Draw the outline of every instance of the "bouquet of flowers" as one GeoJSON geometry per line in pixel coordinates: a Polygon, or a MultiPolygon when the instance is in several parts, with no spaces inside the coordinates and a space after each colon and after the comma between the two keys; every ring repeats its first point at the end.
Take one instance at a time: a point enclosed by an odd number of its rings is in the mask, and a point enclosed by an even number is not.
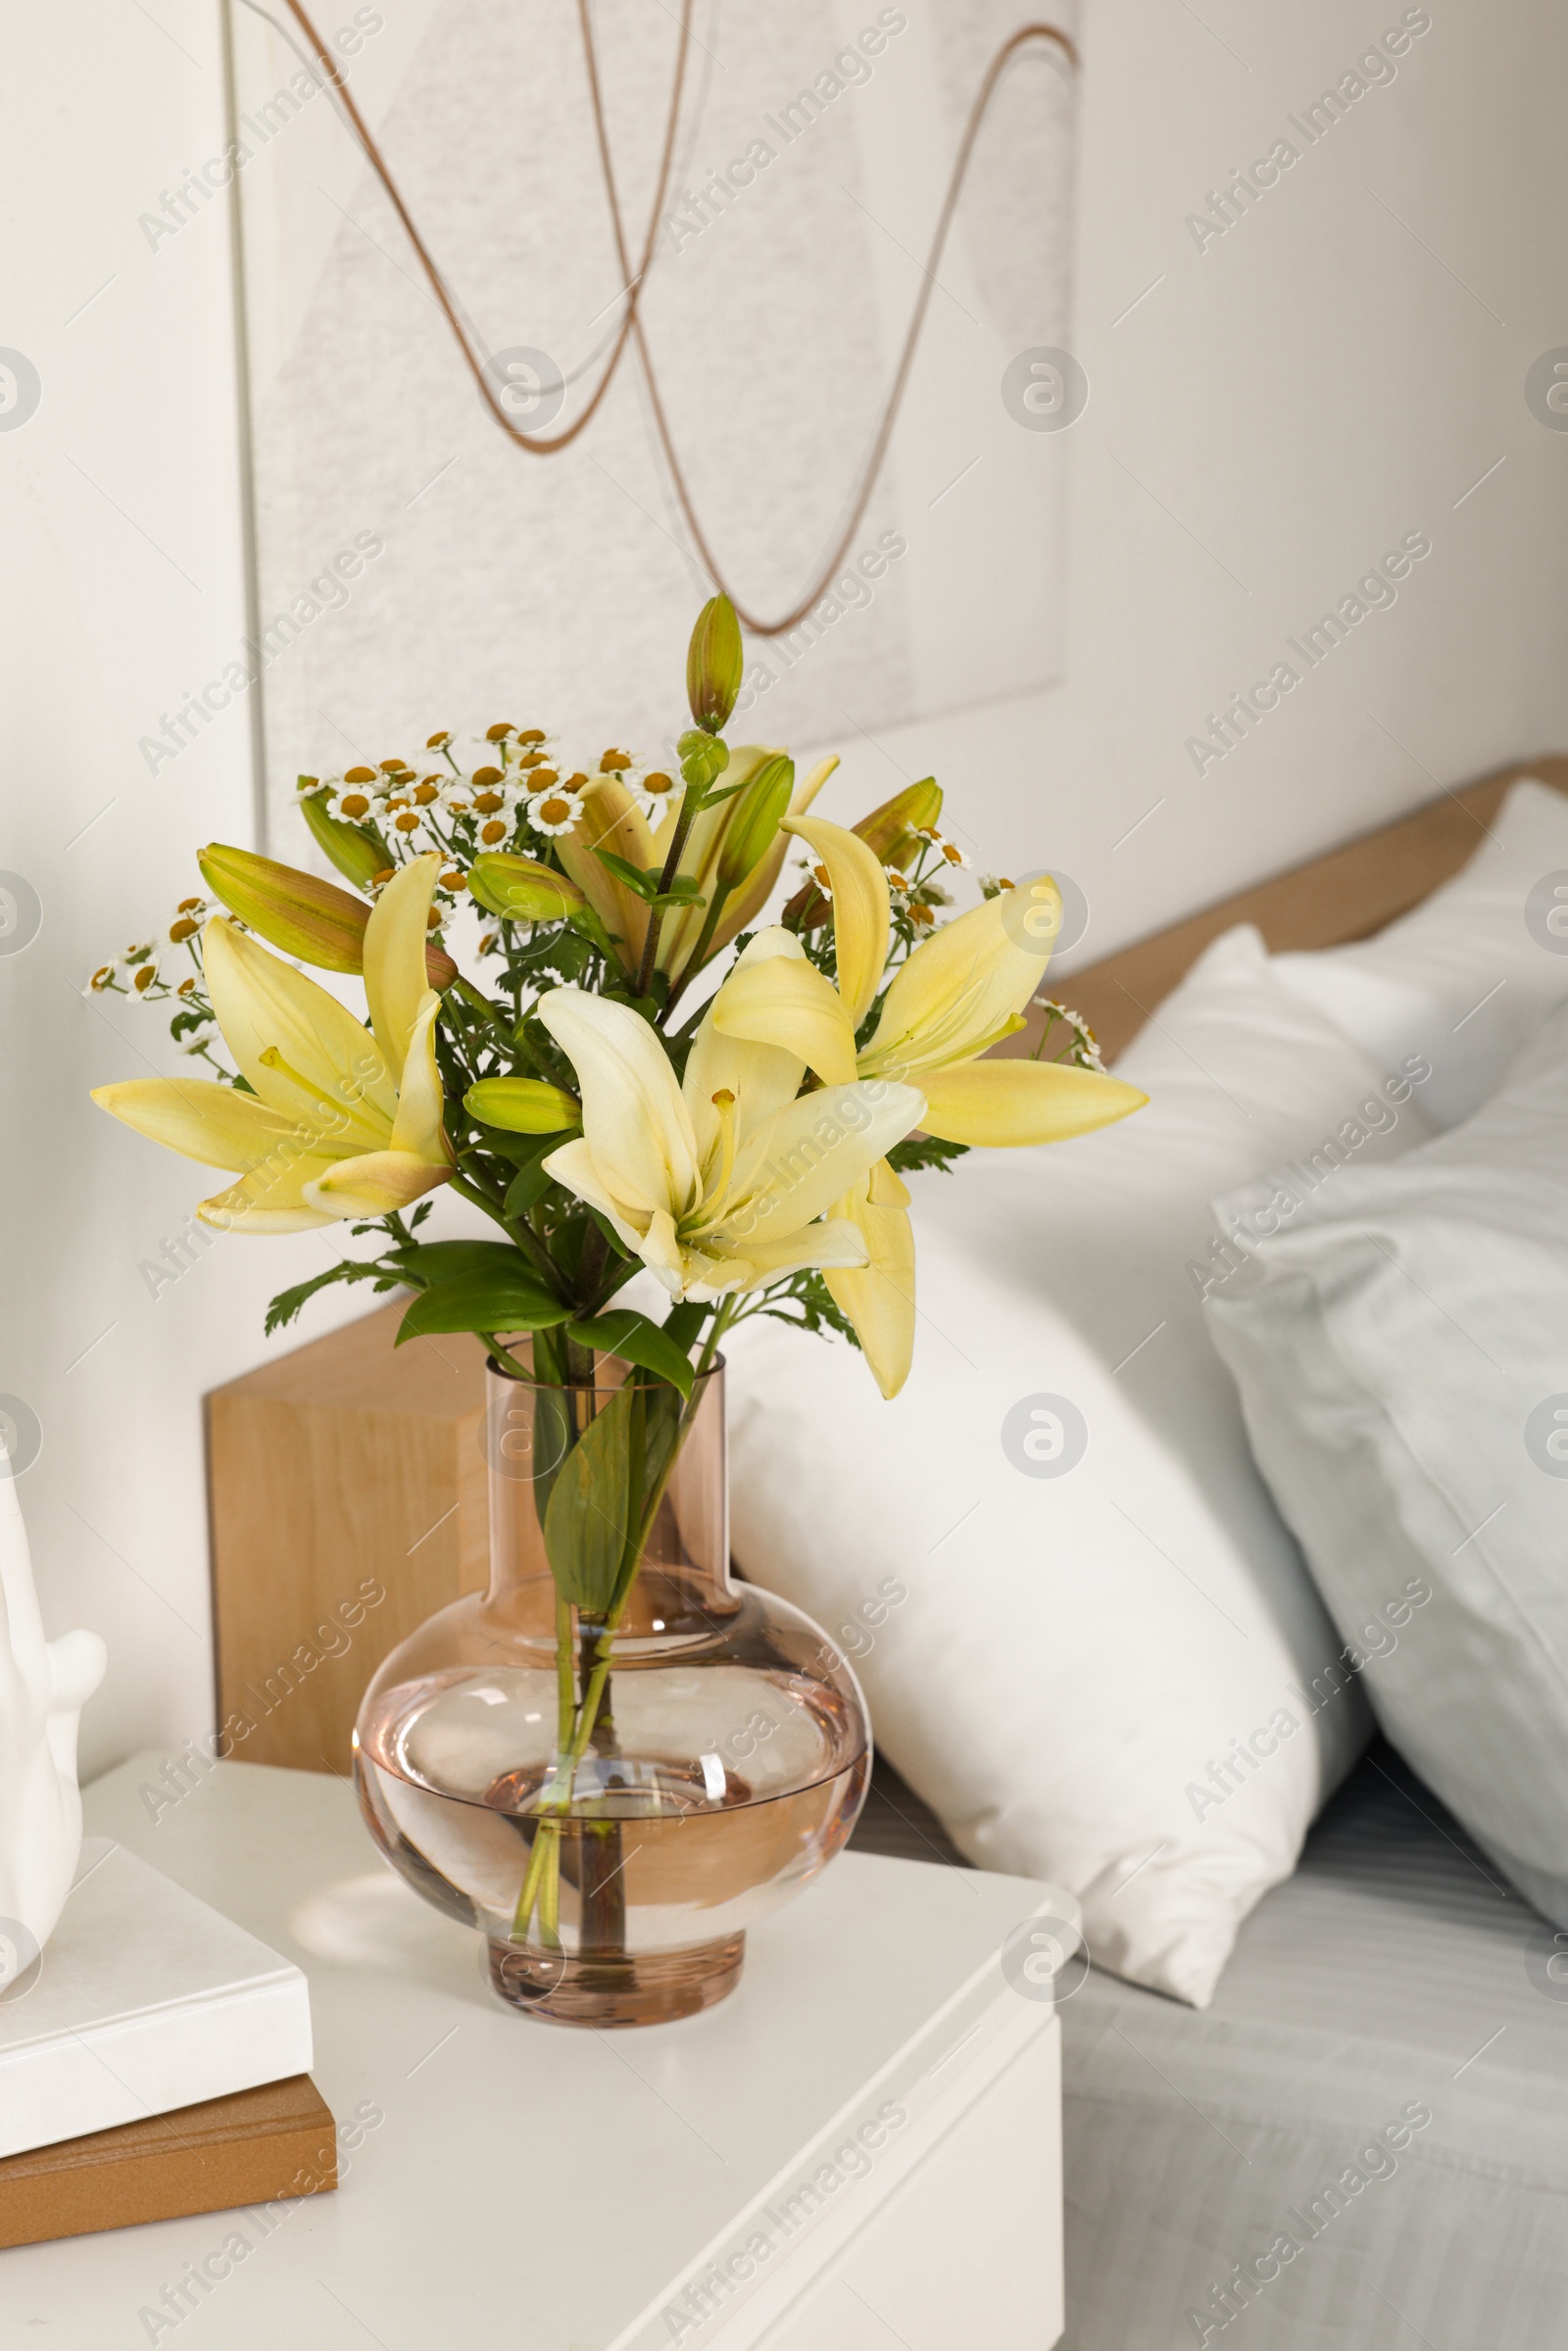
{"type": "Polygon", "coordinates": [[[695,1380],[738,1322],[763,1312],[853,1341],[889,1398],[908,1373],[914,1334],[914,1254],[905,1175],[945,1166],[969,1148],[1054,1142],[1120,1119],[1145,1098],[1103,1071],[1087,1028],[1054,1004],[1034,1058],[987,1058],[987,1049],[1025,1024],[1060,921],[1054,883],[982,880],[978,903],[948,920],[948,880],[966,860],[938,828],[943,795],[932,778],[907,787],[849,830],[810,813],[835,759],[801,778],[784,751],[724,741],[743,669],[740,631],[723,597],[704,609],[691,639],[678,780],[615,749],[574,767],[540,729],[498,722],[466,760],[443,730],[422,758],[299,780],[303,821],[350,889],[232,847],[211,846],[198,858],[211,897],[183,901],[167,937],[189,967],[171,980],[163,942],[133,948],[90,983],[171,1005],[174,1039],[214,1074],[113,1083],[94,1099],[135,1130],[238,1178],[199,1206],[202,1220],[224,1231],[270,1235],[340,1222],[371,1246],[274,1299],[267,1328],[289,1322],[316,1291],[340,1282],[412,1290],[399,1337],[475,1332],[500,1370],[563,1397],[563,1445],[545,1526],[563,1647],[584,1661],[563,1684],[560,1750],[580,1759],[600,1720],[612,1641],[683,1434],[695,1380]],[[484,1213],[495,1239],[423,1237],[438,1188],[484,1213]],[[612,1411],[573,1411],[607,1354],[632,1367],[612,1411]],[[300,967],[364,978],[366,1024],[300,967]],[[615,1299],[643,1267],[668,1296],[662,1319],[615,1299]],[[796,842],[807,869],[777,919],[757,927],[796,842]],[[473,906],[482,924],[455,960],[458,910],[473,906]]]}

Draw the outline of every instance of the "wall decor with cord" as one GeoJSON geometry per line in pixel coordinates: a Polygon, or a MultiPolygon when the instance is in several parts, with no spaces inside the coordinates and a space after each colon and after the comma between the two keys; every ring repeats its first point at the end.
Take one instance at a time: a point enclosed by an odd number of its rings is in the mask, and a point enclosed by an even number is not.
{"type": "Polygon", "coordinates": [[[760,736],[839,737],[1039,688],[1059,674],[1068,435],[1089,389],[1068,351],[1074,26],[1019,18],[1014,0],[982,0],[960,12],[842,0],[685,0],[652,13],[628,0],[379,0],[344,16],[340,0],[229,0],[235,93],[227,174],[238,184],[258,575],[255,628],[225,677],[264,700],[273,826],[301,769],[406,749],[362,740],[362,709],[485,709],[565,729],[596,695],[612,616],[621,707],[645,715],[644,759],[662,756],[659,649],[692,593],[730,592],[751,639],[747,690],[760,736]],[[549,677],[551,709],[520,710],[549,677]]]}

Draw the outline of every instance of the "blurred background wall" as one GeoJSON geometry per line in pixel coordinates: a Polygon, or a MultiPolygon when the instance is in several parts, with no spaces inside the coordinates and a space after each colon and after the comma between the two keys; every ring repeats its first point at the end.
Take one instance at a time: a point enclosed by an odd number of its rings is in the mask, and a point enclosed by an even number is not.
{"type": "MultiPolygon", "coordinates": [[[[1552,106],[1567,64],[1568,24],[1546,0],[1375,8],[1339,0],[1288,17],[1253,0],[1085,0],[1070,183],[1014,120],[1044,288],[1038,336],[1069,347],[1089,380],[1084,413],[1061,433],[1013,428],[994,385],[974,419],[987,469],[1013,468],[1039,546],[958,486],[939,509],[907,444],[879,528],[926,526],[949,667],[924,660],[912,621],[861,660],[849,611],[805,657],[795,717],[845,754],[826,810],[852,818],[906,778],[937,770],[979,866],[1064,869],[1089,907],[1079,962],[1504,759],[1568,743],[1568,443],[1529,370],[1568,339],[1552,106]],[[1231,704],[1285,661],[1300,681],[1248,725],[1231,704]],[[1037,614],[1038,642],[1014,630],[1001,674],[983,646],[988,612],[1037,614]],[[1345,637],[1313,664],[1293,647],[1332,609],[1345,637]],[[1390,589],[1364,584],[1387,553],[1430,543],[1390,589]]],[[[484,537],[482,563],[506,616],[493,648],[457,588],[484,534],[454,483],[447,519],[391,502],[386,420],[412,401],[478,480],[499,454],[384,210],[318,99],[270,145],[246,224],[264,541],[307,552],[307,579],[363,529],[384,546],[290,650],[288,700],[241,689],[170,759],[171,718],[228,668],[251,626],[234,237],[222,194],[157,237],[144,224],[228,139],[222,21],[215,0],[98,1],[10,26],[0,157],[6,259],[0,351],[4,748],[0,869],[15,877],[0,951],[4,1133],[0,1408],[15,1428],[49,1630],[90,1623],[111,1641],[110,1678],[82,1724],[88,1769],[212,1722],[201,1396],[262,1356],[266,1298],[329,1261],[320,1241],[184,1243],[202,1174],[112,1125],[86,1102],[89,1085],[176,1065],[155,1016],[80,991],[95,963],[168,921],[206,838],[255,839],[269,717],[278,773],[306,749],[306,682],[405,729],[436,686],[464,701],[428,722],[478,726],[554,685],[508,566],[591,609],[602,666],[570,636],[548,723],[656,726],[659,676],[674,694],[701,577],[674,540],[651,583],[573,530],[572,476],[634,447],[639,399],[559,465],[560,527],[484,537]],[[354,314],[374,364],[356,381],[352,339],[308,393],[336,404],[332,480],[263,413],[269,364],[298,353],[298,314],[262,307],[310,290],[349,239],[365,247],[354,314]],[[359,220],[307,239],[302,209],[334,201],[359,220]],[[463,610],[463,659],[442,652],[444,617],[463,610]],[[344,147],[333,181],[310,143],[344,147]]],[[[487,91],[528,171],[466,131],[441,61],[484,54],[502,0],[378,0],[351,71],[390,148],[423,77],[441,98],[437,251],[480,291],[526,259],[531,190],[558,238],[576,237],[577,134],[544,83],[487,91]]],[[[752,305],[758,371],[803,404],[850,480],[869,405],[857,369],[880,365],[919,270],[893,243],[879,259],[871,335],[832,256],[790,242],[792,208],[770,194],[745,267],[777,272],[777,304],[752,305]],[[835,300],[801,323],[818,263],[835,300]],[[835,333],[854,360],[847,390],[831,364],[835,333]]],[[[895,171],[898,123],[856,167],[894,173],[884,215],[936,202],[975,55],[963,12],[903,0],[909,24],[846,106],[896,103],[906,59],[913,170],[895,171]]],[[[726,509],[740,582],[764,599],[794,579],[767,531],[777,433],[760,436],[744,500],[726,509]]],[[[747,8],[725,0],[695,20],[721,88],[727,56],[753,103],[747,8]]],[[[954,246],[952,294],[979,291],[988,334],[1013,296],[984,276],[995,236],[954,246]]],[[[601,16],[607,85],[639,135],[624,23],[601,16]]],[[[699,417],[707,378],[686,324],[677,378],[699,417]]],[[[235,0],[240,73],[272,30],[235,0]]],[[[733,152],[718,98],[711,147],[694,130],[695,170],[733,152]]],[[[599,217],[584,233],[584,284],[604,272],[599,217]]],[[[832,12],[841,41],[877,18],[859,2],[832,12]]],[[[1004,223],[1009,183],[994,156],[982,182],[1004,223]]],[[[562,8],[539,8],[541,73],[550,62],[562,8]]],[[[526,304],[484,329],[533,339],[526,304]]],[[[355,22],[342,0],[321,0],[324,31],[355,22]]],[[[826,145],[806,175],[857,160],[826,145]]],[[[327,1299],[305,1334],[352,1309],[327,1299]]],[[[298,849],[274,809],[273,848],[298,849]]]]}

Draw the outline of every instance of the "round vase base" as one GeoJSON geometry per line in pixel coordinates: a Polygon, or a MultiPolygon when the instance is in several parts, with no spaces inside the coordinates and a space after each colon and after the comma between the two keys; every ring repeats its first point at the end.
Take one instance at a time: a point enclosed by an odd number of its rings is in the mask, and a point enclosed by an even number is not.
{"type": "Polygon", "coordinates": [[[745,1951],[744,1933],[723,1939],[674,1952],[592,1955],[550,1952],[488,1939],[490,1983],[500,1997],[518,2011],[546,2024],[598,2029],[665,2023],[696,2014],[725,1998],[739,1982],[745,1951]]]}

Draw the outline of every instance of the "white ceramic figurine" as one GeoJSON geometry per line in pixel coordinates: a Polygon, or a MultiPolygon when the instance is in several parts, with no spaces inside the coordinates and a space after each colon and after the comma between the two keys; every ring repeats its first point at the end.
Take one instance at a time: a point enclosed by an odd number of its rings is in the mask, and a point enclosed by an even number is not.
{"type": "Polygon", "coordinates": [[[108,1654],[98,1634],[80,1630],[45,1641],[17,1487],[4,1452],[0,1449],[0,1997],[8,1976],[29,1963],[54,1930],[74,1879],[81,1841],[81,1806],[76,1776],[78,1713],[103,1677],[108,1654]]]}

